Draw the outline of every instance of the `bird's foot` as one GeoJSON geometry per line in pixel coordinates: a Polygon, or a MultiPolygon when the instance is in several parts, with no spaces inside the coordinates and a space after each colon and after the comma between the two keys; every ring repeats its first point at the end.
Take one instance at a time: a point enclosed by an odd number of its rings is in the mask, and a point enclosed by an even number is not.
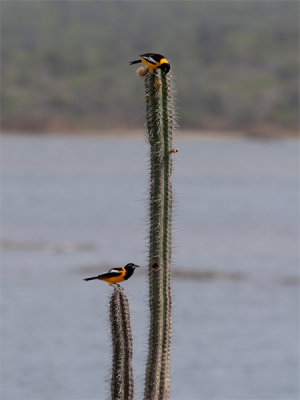
{"type": "Polygon", "coordinates": [[[115,289],[116,289],[120,291],[123,291],[123,287],[120,285],[116,283],[111,285],[115,287],[115,289]]]}

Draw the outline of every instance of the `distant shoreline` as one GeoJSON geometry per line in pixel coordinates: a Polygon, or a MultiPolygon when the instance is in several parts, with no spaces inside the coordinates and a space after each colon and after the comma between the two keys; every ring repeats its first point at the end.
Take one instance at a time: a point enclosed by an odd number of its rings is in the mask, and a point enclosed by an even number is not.
{"type": "MultiPolygon", "coordinates": [[[[262,129],[236,130],[232,130],[186,129],[178,129],[175,135],[178,138],[182,137],[194,139],[233,139],[237,138],[244,139],[259,139],[263,140],[274,139],[295,139],[299,138],[299,131],[295,130],[286,130],[276,127],[276,129],[271,130],[262,129]]],[[[110,129],[76,129],[72,130],[68,129],[54,130],[44,130],[38,131],[34,130],[8,129],[2,129],[0,133],[4,136],[73,136],[86,137],[90,136],[123,137],[145,137],[146,133],[146,129],[135,129],[114,128],[110,129]]]]}

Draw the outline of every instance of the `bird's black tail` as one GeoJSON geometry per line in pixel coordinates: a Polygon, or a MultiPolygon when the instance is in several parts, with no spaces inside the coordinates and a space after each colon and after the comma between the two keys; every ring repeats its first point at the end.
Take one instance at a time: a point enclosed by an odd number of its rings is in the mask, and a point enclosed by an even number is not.
{"type": "Polygon", "coordinates": [[[140,61],[142,60],[134,60],[136,61],[131,61],[130,64],[131,65],[138,63],[142,62],[140,61]]]}
{"type": "Polygon", "coordinates": [[[93,279],[98,279],[98,276],[93,277],[83,279],[86,281],[95,280],[93,279]]]}

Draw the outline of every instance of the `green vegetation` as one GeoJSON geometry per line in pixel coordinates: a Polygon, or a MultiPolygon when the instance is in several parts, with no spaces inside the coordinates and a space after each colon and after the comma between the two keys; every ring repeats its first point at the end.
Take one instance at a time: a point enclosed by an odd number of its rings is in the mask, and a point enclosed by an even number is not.
{"type": "Polygon", "coordinates": [[[129,128],[142,126],[143,110],[140,105],[140,83],[129,78],[135,71],[127,64],[140,53],[151,51],[162,53],[169,59],[178,83],[178,103],[181,111],[180,120],[181,127],[213,129],[250,128],[254,126],[281,126],[285,129],[297,127],[298,120],[298,79],[299,3],[295,1],[206,1],[172,2],[63,1],[1,0],[2,62],[2,126],[41,130],[57,126],[68,128],[82,127],[96,129],[111,127],[129,128]]]}

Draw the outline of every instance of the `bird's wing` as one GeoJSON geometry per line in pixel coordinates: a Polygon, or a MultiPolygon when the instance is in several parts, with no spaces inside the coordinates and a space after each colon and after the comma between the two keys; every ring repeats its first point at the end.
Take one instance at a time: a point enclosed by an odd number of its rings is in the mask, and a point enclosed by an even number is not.
{"type": "Polygon", "coordinates": [[[159,62],[159,60],[156,60],[155,54],[151,53],[145,53],[147,54],[139,55],[143,58],[150,63],[154,65],[158,63],[156,62],[159,62]]]}
{"type": "Polygon", "coordinates": [[[117,268],[113,268],[111,269],[106,273],[99,275],[98,278],[110,278],[120,276],[122,273],[121,269],[117,268]]]}

